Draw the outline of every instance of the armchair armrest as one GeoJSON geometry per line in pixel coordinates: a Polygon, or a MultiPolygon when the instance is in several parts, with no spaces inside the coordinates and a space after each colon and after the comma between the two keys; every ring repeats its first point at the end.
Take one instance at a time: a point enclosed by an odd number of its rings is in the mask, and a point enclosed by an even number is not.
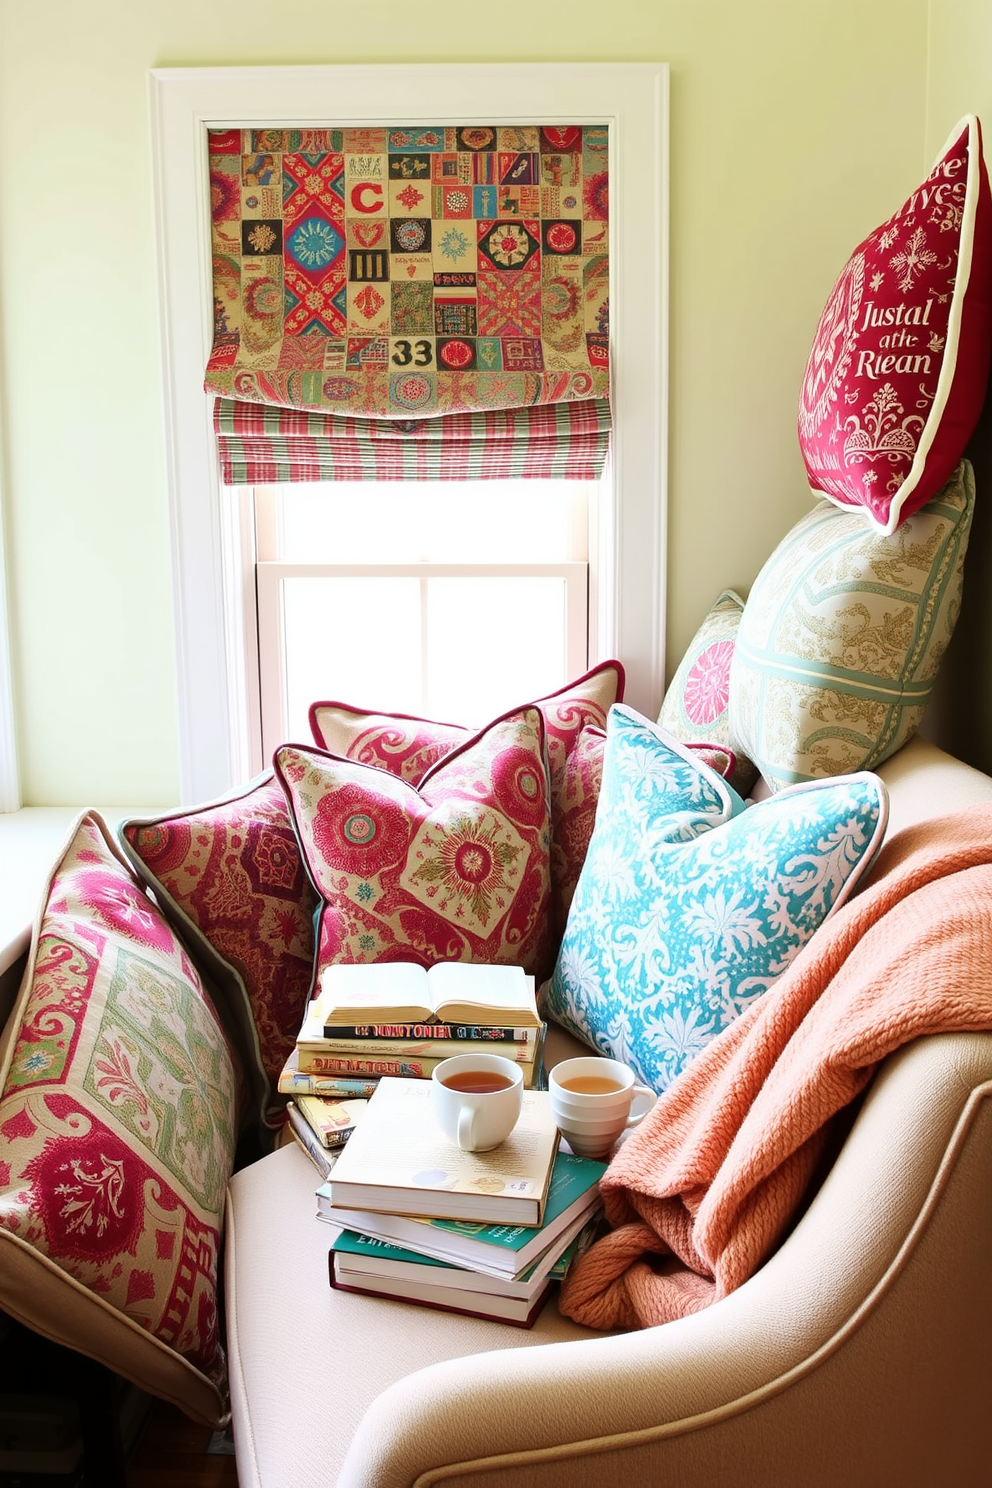
{"type": "Polygon", "coordinates": [[[959,1034],[920,1039],[885,1062],[827,1179],[793,1232],[759,1272],[735,1294],[689,1318],[641,1332],[494,1351],[436,1362],[389,1385],[368,1408],[343,1461],[338,1488],[423,1488],[436,1482],[505,1488],[506,1483],[597,1488],[604,1484],[678,1483],[680,1488],[711,1488],[720,1482],[803,1488],[984,1482],[992,1443],[986,1407],[992,1385],[992,1183],[992,1035],[959,1034]]]}

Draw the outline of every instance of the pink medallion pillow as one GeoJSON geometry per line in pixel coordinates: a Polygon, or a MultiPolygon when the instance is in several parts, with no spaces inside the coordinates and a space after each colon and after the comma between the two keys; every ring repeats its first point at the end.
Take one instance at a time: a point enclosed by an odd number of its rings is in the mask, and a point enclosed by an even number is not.
{"type": "MultiPolygon", "coordinates": [[[[571,754],[582,745],[587,728],[604,730],[609,708],[624,697],[624,671],[619,661],[611,660],[598,665],[557,692],[522,706],[539,707],[545,721],[550,775],[552,832],[551,859],[553,919],[557,934],[561,935],[584,855],[576,857],[575,844],[590,835],[598,796],[599,774],[571,763],[571,754]],[[588,817],[588,830],[574,831],[578,816],[588,817]]],[[[337,702],[317,702],[310,707],[310,724],[316,744],[332,753],[388,770],[416,786],[431,765],[469,738],[471,731],[463,726],[396,714],[373,712],[337,702]]]]}
{"type": "Polygon", "coordinates": [[[236,1064],[208,995],[182,944],[116,853],[101,819],[94,812],[79,818],[52,872],[18,1001],[7,1027],[0,1068],[0,1306],[30,1328],[99,1360],[153,1394],[169,1398],[198,1420],[218,1425],[227,1417],[226,1372],[217,1311],[218,1259],[226,1188],[233,1164],[241,1092],[236,1064]]]}
{"type": "Polygon", "coordinates": [[[550,929],[549,812],[544,723],[540,710],[533,707],[505,716],[433,765],[416,788],[388,772],[314,749],[286,744],[276,751],[273,764],[284,789],[308,870],[320,895],[315,980],[329,962],[413,961],[426,966],[444,959],[520,965],[537,977],[547,974],[554,958],[550,929]]]}
{"type": "Polygon", "coordinates": [[[281,788],[270,772],[230,798],[189,811],[125,823],[121,830],[123,847],[173,923],[190,944],[200,965],[209,967],[238,1028],[247,1066],[254,1071],[267,1123],[280,1126],[286,1101],[275,1094],[279,1074],[294,1045],[308,998],[313,969],[314,939],[313,918],[318,902],[302,862],[281,788]]]}
{"type": "Polygon", "coordinates": [[[928,177],[895,213],[857,247],[835,285],[816,332],[802,386],[799,415],[800,444],[812,490],[844,508],[862,508],[877,530],[887,535],[940,492],[957,466],[983,406],[992,336],[992,203],[977,118],[968,115],[956,127],[928,177]]]}
{"type": "Polygon", "coordinates": [[[729,676],[744,600],[733,590],[725,590],[716,599],[690,643],[666,692],[657,721],[659,725],[678,742],[701,753],[706,763],[727,779],[741,796],[746,796],[756,781],[757,769],[732,742],[729,721],[729,676]]]}

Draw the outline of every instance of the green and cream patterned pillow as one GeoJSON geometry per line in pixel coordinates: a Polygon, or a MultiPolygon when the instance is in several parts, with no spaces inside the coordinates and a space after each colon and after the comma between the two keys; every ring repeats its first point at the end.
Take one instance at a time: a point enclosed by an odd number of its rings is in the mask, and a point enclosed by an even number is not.
{"type": "Polygon", "coordinates": [[[974,479],[970,464],[963,460],[942,491],[889,535],[880,535],[861,512],[843,512],[824,500],[792,529],[763,567],[752,588],[739,624],[730,675],[729,715],[732,744],[755,762],[773,791],[798,782],[874,768],[910,739],[921,721],[937,671],[959,613],[964,560],[974,504],[974,479]]]}

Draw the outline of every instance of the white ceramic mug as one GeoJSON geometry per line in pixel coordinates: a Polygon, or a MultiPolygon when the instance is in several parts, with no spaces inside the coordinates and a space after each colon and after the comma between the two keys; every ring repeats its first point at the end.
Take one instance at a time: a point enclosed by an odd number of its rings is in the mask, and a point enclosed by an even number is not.
{"type": "Polygon", "coordinates": [[[519,1117],[522,1106],[523,1076],[520,1066],[502,1056],[483,1053],[452,1056],[435,1067],[432,1073],[432,1100],[438,1122],[448,1138],[464,1151],[488,1151],[498,1146],[510,1135],[519,1117]],[[469,1088],[458,1088],[459,1081],[469,1088]]]}
{"type": "Polygon", "coordinates": [[[606,1156],[622,1132],[638,1124],[656,1102],[656,1094],[647,1087],[637,1083],[632,1069],[619,1061],[590,1055],[563,1061],[552,1069],[549,1076],[550,1105],[555,1122],[572,1151],[578,1155],[600,1159],[606,1156]]]}

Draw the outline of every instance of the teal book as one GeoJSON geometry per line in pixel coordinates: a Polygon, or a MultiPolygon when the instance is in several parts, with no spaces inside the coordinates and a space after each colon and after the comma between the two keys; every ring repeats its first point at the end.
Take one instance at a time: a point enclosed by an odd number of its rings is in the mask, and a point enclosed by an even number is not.
{"type": "Polygon", "coordinates": [[[522,1225],[469,1223],[443,1219],[427,1219],[333,1206],[326,1183],[317,1189],[317,1216],[348,1230],[378,1239],[445,1263],[506,1279],[518,1279],[561,1240],[564,1244],[582,1229],[599,1206],[599,1182],[607,1164],[559,1151],[554,1162],[542,1226],[536,1228],[522,1225]]]}

